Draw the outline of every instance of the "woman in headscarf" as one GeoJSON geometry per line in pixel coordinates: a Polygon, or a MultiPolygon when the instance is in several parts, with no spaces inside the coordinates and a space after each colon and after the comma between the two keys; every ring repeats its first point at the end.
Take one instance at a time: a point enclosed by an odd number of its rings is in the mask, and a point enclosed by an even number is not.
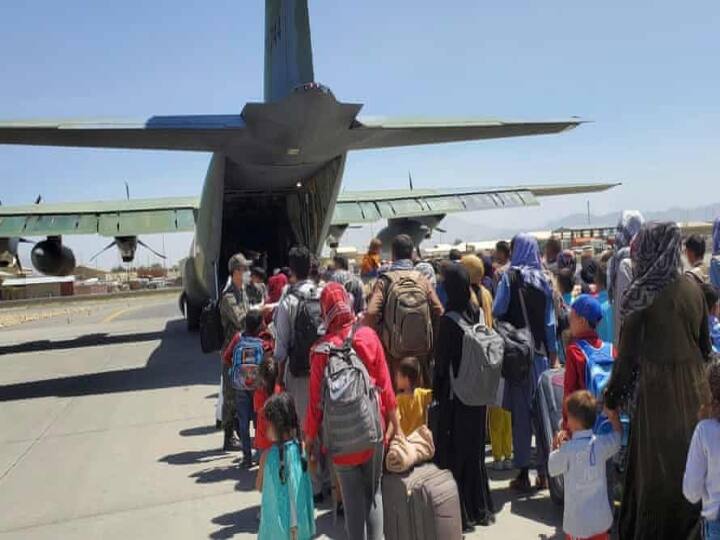
{"type": "MultiPolygon", "coordinates": [[[[331,455],[340,484],[345,512],[345,525],[347,537],[351,540],[380,540],[383,536],[383,511],[381,491],[381,480],[383,453],[383,444],[376,448],[343,455],[331,455]]],[[[308,408],[304,424],[306,452],[311,455],[323,417],[321,389],[328,358],[328,350],[324,345],[340,347],[353,331],[355,319],[348,294],[343,286],[333,281],[324,287],[320,298],[321,310],[326,333],[311,349],[311,366],[308,408]]],[[[352,339],[352,347],[365,366],[370,377],[379,391],[380,411],[384,426],[388,426],[386,440],[394,433],[400,432],[396,401],[382,345],[376,333],[369,327],[363,326],[355,329],[352,339]]]]}
{"type": "Polygon", "coordinates": [[[266,300],[263,309],[266,324],[270,324],[273,318],[274,310],[281,298],[284,290],[288,283],[288,278],[284,273],[280,272],[272,276],[268,279],[266,300]]]}
{"type": "MultiPolygon", "coordinates": [[[[523,294],[527,316],[535,347],[533,368],[525,381],[505,381],[503,407],[512,413],[512,434],[514,454],[513,464],[519,471],[518,477],[511,482],[511,488],[526,492],[531,490],[529,471],[531,458],[532,420],[532,402],[540,375],[548,369],[550,360],[553,366],[558,365],[555,313],[552,288],[543,270],[537,240],[524,232],[514,237],[511,243],[511,266],[499,283],[493,309],[496,318],[509,322],[516,328],[527,327],[519,294],[523,294]]],[[[536,488],[547,489],[546,458],[539,445],[536,459],[537,471],[536,488]]]]}
{"type": "Polygon", "coordinates": [[[710,265],[710,282],[715,288],[720,290],[720,217],[715,220],[713,228],[713,248],[712,257],[710,265]]]}
{"type": "MultiPolygon", "coordinates": [[[[492,406],[488,407],[488,424],[495,469],[511,468],[510,460],[512,453],[512,441],[511,418],[510,412],[501,407],[492,406]]],[[[482,316],[487,326],[492,328],[494,323],[492,312],[493,297],[484,284],[485,283],[487,264],[476,255],[466,255],[460,260],[469,275],[471,290],[471,300],[474,306],[482,309],[482,316]]],[[[491,268],[493,262],[489,261],[491,268]]]]}
{"type": "Polygon", "coordinates": [[[655,539],[680,540],[700,538],[700,508],[687,502],[682,495],[682,482],[688,448],[697,419],[697,412],[705,397],[704,364],[710,353],[707,306],[700,288],[689,280],[681,278],[681,233],[675,223],[653,223],[643,226],[632,243],[631,254],[634,267],[634,278],[627,290],[620,308],[624,319],[617,359],[605,395],[605,404],[610,410],[630,406],[632,414],[625,483],[619,521],[619,537],[623,539],[655,539]]]}
{"type": "Polygon", "coordinates": [[[361,278],[367,281],[378,277],[381,264],[381,254],[382,244],[381,240],[377,238],[373,238],[370,243],[367,252],[363,257],[361,264],[361,278]]]}
{"type": "Polygon", "coordinates": [[[459,373],[464,332],[459,325],[448,316],[448,312],[458,313],[468,324],[477,324],[480,319],[480,311],[471,300],[470,278],[463,265],[454,263],[445,269],[444,281],[448,299],[446,314],[440,319],[435,352],[435,365],[433,393],[439,403],[439,433],[435,433],[436,447],[435,460],[439,467],[451,470],[457,484],[460,497],[463,530],[467,533],[472,531],[475,525],[487,526],[494,522],[494,507],[490,493],[487,473],[484,462],[486,407],[467,406],[451,395],[451,373],[459,373]]]}
{"type": "Polygon", "coordinates": [[[607,285],[610,302],[614,307],[613,311],[614,345],[618,347],[620,327],[622,322],[621,305],[624,294],[632,279],[633,275],[630,254],[630,245],[633,239],[638,233],[645,220],[642,214],[636,210],[624,210],[617,226],[614,244],[615,253],[608,263],[607,285]]]}
{"type": "Polygon", "coordinates": [[[433,288],[435,288],[437,284],[437,279],[434,268],[430,262],[420,261],[415,266],[415,270],[421,273],[430,283],[433,288]]]}
{"type": "Polygon", "coordinates": [[[489,327],[493,327],[492,307],[493,299],[491,294],[482,284],[485,275],[484,262],[478,257],[472,254],[463,256],[460,262],[465,268],[469,276],[471,292],[471,300],[476,307],[481,308],[484,316],[485,324],[489,327]]]}
{"type": "Polygon", "coordinates": [[[557,256],[556,261],[558,272],[564,269],[569,269],[573,275],[576,273],[577,265],[576,257],[572,250],[564,250],[557,256]]]}
{"type": "Polygon", "coordinates": [[[286,275],[282,273],[278,273],[268,279],[267,295],[266,302],[268,304],[276,304],[280,299],[284,289],[288,283],[288,279],[286,275]]]}

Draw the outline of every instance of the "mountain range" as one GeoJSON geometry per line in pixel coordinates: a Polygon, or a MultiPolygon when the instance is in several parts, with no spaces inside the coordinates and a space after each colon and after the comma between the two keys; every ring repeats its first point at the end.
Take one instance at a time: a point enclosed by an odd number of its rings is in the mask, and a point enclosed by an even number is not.
{"type": "MultiPolygon", "coordinates": [[[[510,238],[520,232],[528,232],[521,226],[507,226],[497,227],[489,226],[485,223],[480,227],[466,215],[450,215],[441,223],[441,228],[446,231],[442,236],[444,241],[453,242],[456,238],[465,241],[477,241],[510,238]],[[473,230],[473,238],[467,238],[468,230],[473,230]]],[[[642,211],[647,221],[669,221],[686,222],[711,221],[720,216],[720,203],[689,208],[675,207],[669,209],[657,211],[642,211]]],[[[613,227],[617,224],[619,217],[619,212],[614,212],[598,215],[592,213],[588,219],[587,213],[575,213],[559,218],[547,221],[541,226],[531,228],[536,231],[543,230],[554,230],[564,227],[574,227],[587,226],[589,222],[593,226],[608,226],[613,227]]],[[[430,242],[440,242],[436,237],[430,242]]]]}

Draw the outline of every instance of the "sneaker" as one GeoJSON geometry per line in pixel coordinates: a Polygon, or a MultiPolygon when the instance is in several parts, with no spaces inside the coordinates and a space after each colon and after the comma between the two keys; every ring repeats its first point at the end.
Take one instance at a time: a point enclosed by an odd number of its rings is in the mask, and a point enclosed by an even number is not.
{"type": "Polygon", "coordinates": [[[512,470],[515,468],[511,459],[506,459],[502,464],[503,466],[501,467],[505,470],[512,470]]]}
{"type": "Polygon", "coordinates": [[[494,460],[492,464],[490,466],[493,470],[498,471],[500,471],[504,469],[504,462],[501,460],[494,460]]]}

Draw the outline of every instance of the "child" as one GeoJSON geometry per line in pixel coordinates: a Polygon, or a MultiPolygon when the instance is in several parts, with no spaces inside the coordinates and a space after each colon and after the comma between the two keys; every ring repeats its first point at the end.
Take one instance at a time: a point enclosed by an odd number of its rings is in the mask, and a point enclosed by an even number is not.
{"type": "Polygon", "coordinates": [[[280,388],[276,387],[277,375],[277,364],[272,357],[267,357],[259,367],[258,372],[258,383],[254,394],[253,403],[254,409],[256,416],[256,430],[254,444],[257,451],[261,453],[258,473],[256,481],[256,487],[258,491],[262,491],[262,482],[266,452],[272,445],[267,433],[267,420],[264,411],[265,404],[272,395],[280,392],[280,388]]]}
{"type": "MultiPolygon", "coordinates": [[[[566,359],[564,383],[564,400],[567,400],[570,395],[579,390],[590,390],[598,400],[601,396],[601,389],[587,387],[587,365],[590,355],[596,363],[600,355],[605,363],[612,363],[612,353],[610,345],[603,342],[598,335],[596,328],[602,317],[602,309],[598,300],[589,295],[580,295],[573,304],[569,316],[569,323],[571,338],[567,346],[565,355],[566,359]]],[[[566,411],[563,411],[563,430],[557,435],[561,441],[567,439],[568,431],[566,411]]]]}
{"type": "Polygon", "coordinates": [[[720,298],[718,294],[718,290],[712,285],[708,284],[703,284],[702,287],[708,308],[709,314],[708,320],[710,336],[714,353],[720,353],[720,298]]]}
{"type": "Polygon", "coordinates": [[[403,434],[408,435],[427,422],[427,411],[432,399],[432,390],[418,387],[420,368],[418,359],[414,357],[407,357],[402,360],[395,375],[397,391],[397,403],[400,420],[400,426],[403,434]]]}
{"type": "Polygon", "coordinates": [[[512,461],[512,420],[510,411],[498,406],[490,406],[488,409],[488,424],[493,460],[491,467],[495,470],[512,470],[514,467],[512,461]]]}
{"type": "Polygon", "coordinates": [[[703,538],[707,540],[720,540],[720,362],[716,360],[708,367],[708,380],[710,388],[710,402],[704,405],[700,412],[701,420],[697,425],[693,435],[688,453],[683,483],[683,494],[688,501],[694,504],[702,500],[702,512],[704,533],[703,538]]]}
{"type": "Polygon", "coordinates": [[[315,534],[315,526],[312,487],[307,470],[307,463],[298,439],[300,430],[294,402],[291,396],[286,393],[272,395],[264,405],[264,412],[268,423],[267,434],[272,443],[265,460],[260,525],[258,536],[259,540],[274,540],[281,539],[304,540],[312,538],[315,534]]]}
{"type": "Polygon", "coordinates": [[[247,312],[245,320],[245,332],[235,334],[223,354],[224,365],[228,367],[232,385],[235,391],[235,398],[238,429],[242,445],[243,453],[242,468],[252,468],[252,445],[250,433],[250,421],[254,419],[253,402],[253,396],[256,384],[257,372],[264,359],[272,350],[272,344],[264,331],[264,322],[262,312],[256,308],[247,312]]]}
{"type": "Polygon", "coordinates": [[[605,413],[612,425],[612,432],[601,435],[594,435],[592,429],[596,420],[596,411],[597,403],[589,391],[581,390],[570,395],[566,402],[568,428],[572,438],[550,454],[548,464],[548,471],[551,476],[563,475],[565,492],[563,527],[567,540],[609,540],[608,531],[612,525],[613,519],[607,492],[606,461],[620,450],[622,427],[616,412],[610,410],[605,413]]]}

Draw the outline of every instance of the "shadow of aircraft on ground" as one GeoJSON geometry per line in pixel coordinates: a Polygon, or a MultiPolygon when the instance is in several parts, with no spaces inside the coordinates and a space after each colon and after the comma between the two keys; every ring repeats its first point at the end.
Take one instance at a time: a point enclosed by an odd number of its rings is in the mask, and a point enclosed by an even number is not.
{"type": "Polygon", "coordinates": [[[195,385],[218,385],[218,360],[201,352],[197,335],[187,333],[184,320],[178,319],[167,322],[165,329],[159,332],[108,336],[104,334],[95,334],[58,342],[45,341],[0,348],[0,354],[7,353],[10,348],[18,352],[26,352],[22,347],[37,347],[25,350],[53,350],[58,348],[67,349],[161,339],[158,347],[151,353],[145,366],[19,383],[0,386],[0,402],[48,397],[71,397],[195,385]]]}

